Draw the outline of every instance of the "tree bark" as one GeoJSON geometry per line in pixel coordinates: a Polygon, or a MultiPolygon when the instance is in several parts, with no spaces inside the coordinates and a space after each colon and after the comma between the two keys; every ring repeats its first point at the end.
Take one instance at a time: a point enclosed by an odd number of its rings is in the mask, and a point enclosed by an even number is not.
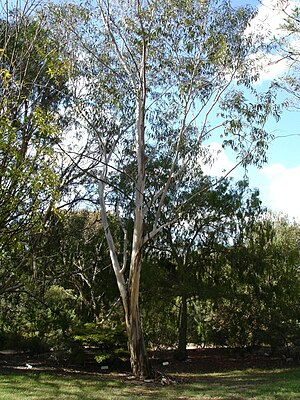
{"type": "Polygon", "coordinates": [[[138,378],[143,379],[147,378],[152,376],[152,371],[147,352],[144,340],[139,310],[137,306],[132,312],[128,319],[126,317],[126,326],[128,338],[128,346],[130,354],[130,360],[132,373],[138,378]]]}
{"type": "MultiPolygon", "coordinates": [[[[133,245],[130,271],[128,287],[128,315],[125,315],[128,338],[128,345],[130,353],[131,368],[134,375],[139,378],[146,378],[152,375],[151,367],[148,356],[145,344],[141,321],[139,307],[139,297],[140,275],[143,257],[141,245],[137,245],[141,239],[141,235],[133,235],[137,242],[133,245]]],[[[140,219],[136,218],[136,223],[140,219]]]]}
{"type": "Polygon", "coordinates": [[[187,333],[188,319],[187,302],[187,298],[184,294],[181,299],[181,305],[179,315],[179,336],[177,354],[177,359],[181,360],[182,361],[187,359],[187,333]]]}

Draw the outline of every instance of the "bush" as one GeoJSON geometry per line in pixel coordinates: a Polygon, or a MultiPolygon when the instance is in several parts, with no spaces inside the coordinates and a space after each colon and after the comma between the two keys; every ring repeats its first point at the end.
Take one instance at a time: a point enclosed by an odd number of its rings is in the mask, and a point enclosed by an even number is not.
{"type": "Polygon", "coordinates": [[[1,350],[7,349],[16,351],[29,353],[33,355],[37,354],[41,354],[49,351],[50,350],[45,340],[37,336],[28,337],[17,332],[10,332],[8,333],[1,333],[0,338],[0,346],[1,350]]]}
{"type": "Polygon", "coordinates": [[[73,335],[73,340],[84,348],[94,349],[97,353],[95,360],[100,363],[107,362],[112,362],[117,359],[121,359],[128,358],[127,342],[127,338],[125,330],[122,326],[115,327],[115,328],[99,326],[92,323],[86,323],[83,327],[76,329],[73,335]]]}

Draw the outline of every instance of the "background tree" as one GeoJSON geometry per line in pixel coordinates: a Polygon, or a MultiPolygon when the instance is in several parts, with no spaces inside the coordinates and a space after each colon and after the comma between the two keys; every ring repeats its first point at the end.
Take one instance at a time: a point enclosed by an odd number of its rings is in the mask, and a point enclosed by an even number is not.
{"type": "MultiPolygon", "coordinates": [[[[169,302],[178,303],[178,324],[177,357],[182,360],[187,359],[188,311],[190,301],[198,298],[204,300],[208,299],[212,301],[226,291],[217,282],[222,274],[228,251],[230,251],[234,237],[239,236],[241,231],[245,232],[245,224],[252,226],[262,211],[257,191],[250,191],[245,181],[238,183],[234,186],[229,180],[224,180],[217,188],[208,190],[203,194],[194,197],[182,211],[181,221],[165,229],[162,235],[154,241],[153,245],[149,247],[147,258],[150,263],[152,254],[156,255],[157,259],[162,261],[162,268],[166,268],[165,273],[167,278],[167,284],[163,286],[169,297],[169,302]]],[[[207,184],[208,178],[202,180],[207,184]]],[[[153,291],[158,285],[154,283],[153,291]]],[[[151,285],[151,282],[146,282],[145,285],[151,285]]],[[[199,187],[196,192],[201,192],[199,187]]],[[[143,301],[147,302],[142,295],[143,301]]],[[[147,308],[147,303],[143,306],[147,308]]]]}
{"type": "MultiPolygon", "coordinates": [[[[49,218],[46,229],[31,254],[34,254],[35,268],[34,274],[28,268],[22,272],[22,285],[19,290],[7,294],[1,300],[2,307],[0,311],[0,331],[2,335],[3,343],[24,351],[29,349],[37,353],[44,349],[52,348],[54,354],[63,360],[73,355],[83,357],[84,350],[76,339],[77,331],[80,331],[80,337],[84,340],[91,339],[94,335],[98,335],[100,343],[92,342],[93,346],[101,346],[101,341],[106,340],[114,347],[113,341],[125,332],[124,324],[120,320],[120,303],[114,275],[110,265],[109,255],[99,214],[84,210],[55,213],[49,218]],[[113,330],[117,331],[115,336],[111,337],[113,330]]],[[[32,242],[37,234],[33,232],[32,242]]]]}
{"type": "Polygon", "coordinates": [[[41,230],[53,206],[60,196],[60,183],[57,172],[58,171],[54,148],[55,144],[59,141],[63,120],[60,116],[60,108],[67,98],[68,62],[61,56],[59,43],[47,26],[42,15],[37,13],[37,3],[25,3],[23,8],[12,8],[8,3],[1,9],[0,22],[0,125],[1,132],[0,147],[0,256],[1,281],[0,293],[15,290],[21,283],[21,279],[15,279],[17,271],[29,267],[27,262],[31,259],[31,268],[35,269],[33,258],[27,253],[31,244],[28,238],[29,233],[41,230]]]}
{"type": "Polygon", "coordinates": [[[231,248],[231,255],[227,262],[222,280],[227,290],[215,305],[215,310],[212,315],[211,328],[213,333],[212,340],[221,345],[244,347],[253,347],[263,345],[270,345],[273,351],[281,347],[288,346],[295,342],[299,324],[299,226],[283,217],[265,216],[254,224],[231,248]]]}
{"type": "MultiPolygon", "coordinates": [[[[83,210],[75,212],[65,212],[53,217],[36,256],[37,261],[40,265],[39,290],[43,287],[48,288],[54,285],[59,286],[71,291],[77,299],[77,308],[76,313],[81,321],[99,323],[110,312],[111,306],[118,298],[118,293],[113,272],[111,271],[109,255],[99,213],[83,210]]],[[[116,223],[116,232],[118,227],[116,223]]]]}

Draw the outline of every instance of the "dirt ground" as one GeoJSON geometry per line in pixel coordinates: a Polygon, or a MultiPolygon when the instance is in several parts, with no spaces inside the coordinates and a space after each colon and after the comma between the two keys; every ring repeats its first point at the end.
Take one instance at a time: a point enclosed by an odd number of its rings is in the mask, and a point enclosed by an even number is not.
{"type": "MultiPolygon", "coordinates": [[[[266,352],[252,353],[226,349],[194,349],[188,351],[188,359],[185,361],[176,361],[173,351],[159,351],[150,353],[150,358],[153,369],[164,375],[177,373],[188,374],[217,372],[233,370],[241,370],[253,368],[270,369],[287,367],[299,365],[298,361],[291,358],[287,358],[283,356],[274,356],[270,355],[266,352]]],[[[26,354],[15,354],[9,351],[0,352],[0,373],[7,373],[28,370],[41,372],[66,373],[93,373],[130,372],[129,362],[115,361],[106,365],[102,365],[95,362],[92,356],[83,363],[75,363],[70,361],[60,362],[56,361],[51,354],[45,354],[37,356],[33,356],[26,354]]]]}
{"type": "Polygon", "coordinates": [[[296,364],[295,360],[291,359],[287,361],[283,356],[271,356],[267,351],[260,354],[237,350],[218,348],[216,349],[194,349],[188,351],[188,360],[181,362],[175,360],[173,351],[167,352],[160,352],[156,356],[154,352],[153,359],[154,363],[157,367],[161,366],[171,372],[193,373],[218,372],[232,370],[243,370],[252,368],[271,369],[296,364]],[[170,365],[165,366],[166,361],[170,365]]]}

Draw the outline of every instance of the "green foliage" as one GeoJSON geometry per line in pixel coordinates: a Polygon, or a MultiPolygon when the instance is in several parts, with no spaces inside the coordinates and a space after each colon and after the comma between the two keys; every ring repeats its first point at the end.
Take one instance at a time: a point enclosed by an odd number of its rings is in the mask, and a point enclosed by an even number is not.
{"type": "Polygon", "coordinates": [[[17,293],[13,293],[1,299],[2,311],[0,314],[0,331],[5,339],[3,346],[10,346],[14,349],[38,353],[52,348],[54,350],[65,348],[72,330],[78,322],[77,317],[74,312],[76,300],[70,291],[58,286],[51,286],[42,296],[39,289],[34,288],[30,294],[25,292],[17,293]],[[42,297],[34,298],[35,293],[42,297]]]}
{"type": "Polygon", "coordinates": [[[300,256],[299,249],[299,228],[298,224],[292,224],[283,218],[274,218],[270,217],[256,223],[244,239],[232,248],[224,276],[224,283],[226,287],[226,293],[216,301],[214,309],[210,316],[211,340],[219,345],[238,346],[243,347],[247,346],[270,345],[274,350],[279,347],[293,345],[299,334],[299,318],[300,314],[299,303],[300,284],[299,267],[300,256]]]}
{"type": "Polygon", "coordinates": [[[110,347],[114,345],[118,347],[126,345],[127,342],[125,333],[124,328],[120,326],[115,328],[105,327],[98,326],[92,323],[86,323],[82,328],[78,328],[74,333],[74,339],[81,343],[85,346],[97,346],[110,347]]]}
{"type": "Polygon", "coordinates": [[[109,327],[100,326],[90,323],[74,330],[73,339],[82,346],[86,348],[96,348],[98,353],[95,357],[95,360],[100,363],[107,362],[111,362],[117,359],[128,359],[129,355],[127,348],[127,338],[125,330],[123,326],[109,327]]]}
{"type": "MultiPolygon", "coordinates": [[[[300,290],[299,261],[299,225],[284,218],[260,213],[260,207],[256,193],[250,193],[247,198],[242,188],[239,196],[233,192],[233,197],[227,196],[224,204],[227,208],[228,219],[223,218],[219,232],[217,220],[209,220],[207,242],[201,239],[198,243],[194,223],[190,232],[194,250],[189,249],[189,233],[185,224],[181,237],[179,228],[172,239],[170,252],[166,240],[157,242],[144,263],[141,293],[145,335],[150,346],[160,347],[167,346],[174,346],[178,340],[177,336],[180,308],[178,295],[189,295],[188,309],[189,316],[187,339],[190,343],[235,347],[254,347],[264,345],[271,346],[273,350],[298,344],[299,332],[299,296],[300,290]],[[183,269],[179,259],[187,261],[187,254],[189,258],[188,268],[183,269]],[[216,231],[212,231],[211,221],[216,231]],[[230,208],[230,200],[234,206],[230,208]]],[[[200,232],[203,236],[203,218],[200,232]]],[[[196,213],[193,218],[195,222],[196,213]]]]}
{"type": "Polygon", "coordinates": [[[282,94],[286,96],[286,97],[282,103],[284,107],[290,110],[299,110],[299,89],[300,85],[299,78],[299,51],[297,46],[300,29],[300,13],[298,5],[286,2],[279,6],[285,14],[277,34],[273,39],[278,57],[285,57],[289,67],[285,74],[272,82],[272,89],[276,91],[280,90],[282,94]]]}
{"type": "Polygon", "coordinates": [[[69,332],[76,321],[77,318],[75,312],[74,307],[76,304],[76,297],[70,289],[66,289],[57,285],[53,285],[45,292],[44,299],[44,303],[47,305],[48,329],[53,331],[57,330],[58,334],[63,336],[69,332]]]}
{"type": "Polygon", "coordinates": [[[32,355],[37,355],[50,352],[50,347],[46,340],[40,337],[36,336],[25,336],[17,332],[12,331],[7,333],[1,333],[0,342],[0,349],[3,350],[7,350],[7,349],[16,351],[21,352],[32,355]]]}
{"type": "Polygon", "coordinates": [[[32,251],[43,229],[55,202],[59,200],[61,183],[55,147],[60,139],[63,118],[59,118],[61,106],[67,98],[68,64],[61,56],[59,43],[37,10],[30,15],[30,9],[18,7],[12,10],[8,4],[5,16],[3,8],[0,19],[0,133],[0,279],[0,295],[20,288],[26,279],[27,269],[31,267],[32,251]],[[36,240],[32,240],[33,233],[37,234],[36,240]],[[53,72],[49,73],[52,65],[53,72]]]}
{"type": "MultiPolygon", "coordinates": [[[[107,355],[113,357],[121,357],[118,351],[125,348],[124,343],[119,342],[117,329],[112,328],[113,333],[109,336],[110,329],[93,332],[101,336],[91,338],[85,343],[72,336],[79,326],[106,318],[109,312],[109,325],[115,326],[120,319],[120,307],[115,306],[114,310],[110,310],[111,304],[116,302],[117,290],[113,274],[110,267],[101,224],[98,213],[79,211],[81,212],[57,213],[49,219],[46,232],[39,239],[38,245],[31,254],[34,270],[24,268],[22,276],[23,291],[13,291],[9,294],[0,298],[0,332],[11,337],[21,337],[27,350],[29,349],[28,340],[41,341],[50,348],[58,361],[64,361],[71,358],[79,362],[83,361],[85,356],[84,346],[97,346],[107,355]],[[102,343],[98,346],[98,340],[102,343]]],[[[35,241],[36,235],[28,236],[29,243],[35,241]]],[[[22,252],[19,257],[24,257],[22,252]]]]}
{"type": "Polygon", "coordinates": [[[177,318],[178,311],[176,305],[170,304],[165,300],[155,299],[157,301],[149,302],[142,313],[143,319],[143,328],[147,345],[151,349],[164,349],[176,346],[178,339],[177,329],[178,323],[178,316],[177,318]]]}
{"type": "MultiPolygon", "coordinates": [[[[36,255],[37,259],[41,261],[40,268],[40,281],[46,280],[48,285],[57,284],[62,286],[73,293],[77,300],[75,307],[77,316],[84,322],[92,322],[101,320],[109,313],[111,304],[115,302],[118,297],[118,291],[113,272],[110,265],[110,260],[99,213],[82,210],[75,212],[63,212],[53,217],[49,223],[47,232],[44,236],[36,255]]],[[[114,232],[116,236],[120,238],[120,231],[117,222],[112,218],[111,223],[115,228],[114,232]]]]}
{"type": "Polygon", "coordinates": [[[225,271],[229,250],[234,241],[238,241],[241,236],[246,236],[262,211],[258,193],[250,190],[246,181],[238,182],[235,186],[232,182],[225,180],[216,188],[201,193],[201,188],[209,184],[210,178],[200,177],[198,187],[186,188],[186,192],[173,195],[184,198],[189,196],[188,189],[193,195],[193,200],[187,203],[182,209],[181,220],[165,230],[164,235],[157,239],[149,250],[143,269],[141,292],[145,334],[151,344],[159,347],[159,342],[166,346],[173,346],[178,344],[178,332],[187,336],[187,341],[203,344],[211,341],[215,343],[212,336],[208,337],[209,328],[207,320],[211,310],[206,309],[206,305],[227,295],[228,286],[232,285],[225,271]],[[187,326],[181,326],[183,308],[180,306],[183,300],[187,301],[188,321],[187,326]],[[204,306],[200,313],[202,301],[204,306]],[[208,314],[205,318],[203,312],[208,314]],[[224,274],[229,280],[224,279],[224,274]]]}

